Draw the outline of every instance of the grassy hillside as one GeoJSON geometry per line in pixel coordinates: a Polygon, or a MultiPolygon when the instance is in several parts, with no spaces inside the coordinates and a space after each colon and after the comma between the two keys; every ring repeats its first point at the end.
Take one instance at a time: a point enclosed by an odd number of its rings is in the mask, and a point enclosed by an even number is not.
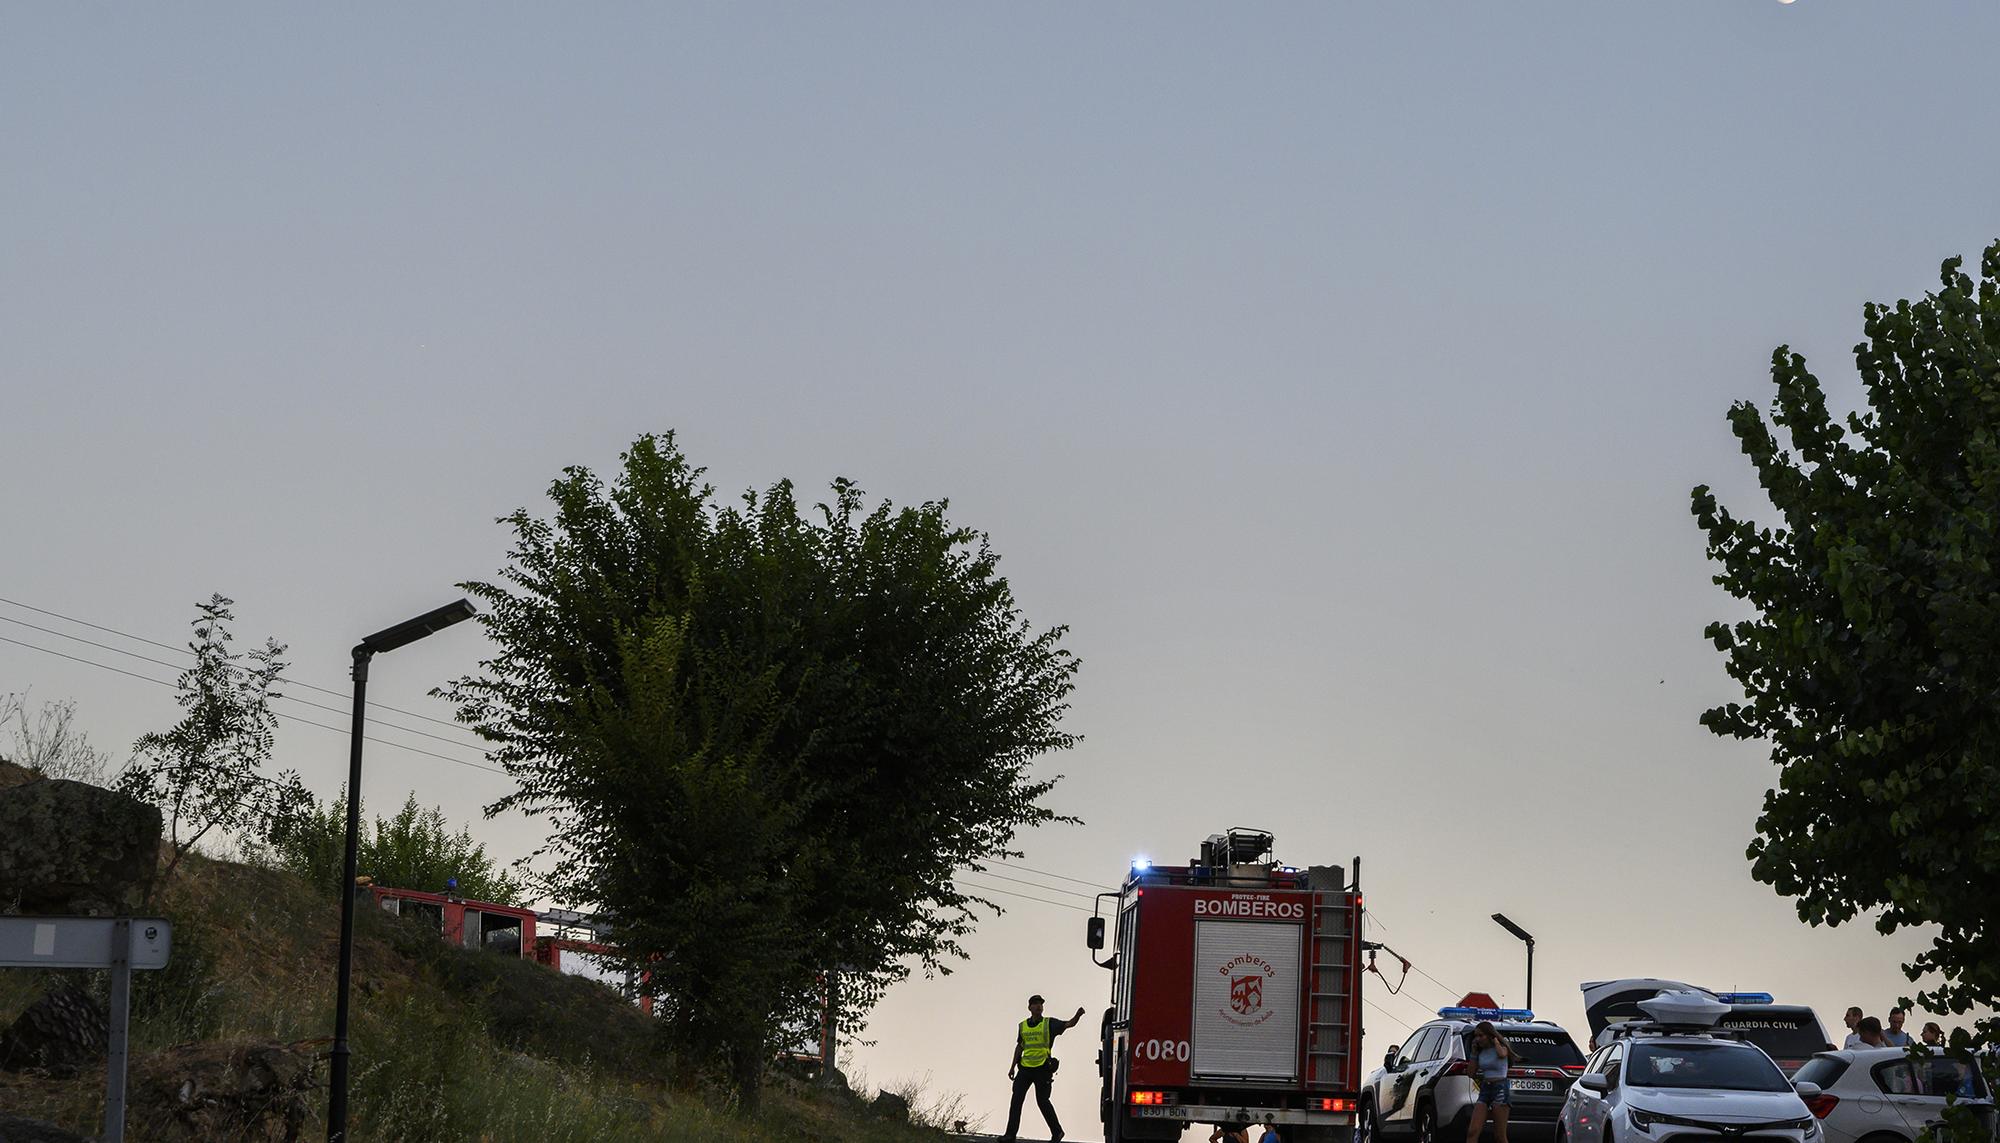
{"type": "MultiPolygon", "coordinates": [[[[698,1086],[678,1079],[654,1051],[648,1020],[604,986],[522,961],[448,947],[422,927],[364,908],[358,927],[354,992],[352,1134],[361,1141],[695,1139],[708,1143],[861,1143],[938,1142],[939,1132],[886,1121],[856,1097],[775,1079],[758,1116],[738,1117],[698,1086]]],[[[169,969],[139,976],[134,998],[133,1073],[172,1069],[174,1045],[282,1042],[323,1054],[331,1030],[338,904],[280,872],[195,858],[162,893],[158,911],[175,922],[175,948],[169,969]]],[[[0,1107],[87,1132],[97,1128],[103,1091],[102,1071],[65,1079],[0,1073],[0,1107]]],[[[41,994],[46,973],[0,971],[0,1027],[41,994]]],[[[127,1137],[140,1140],[189,1138],[166,1107],[138,1107],[127,1137]]],[[[313,1096],[303,1138],[323,1136],[324,1089],[313,1096]]]]}

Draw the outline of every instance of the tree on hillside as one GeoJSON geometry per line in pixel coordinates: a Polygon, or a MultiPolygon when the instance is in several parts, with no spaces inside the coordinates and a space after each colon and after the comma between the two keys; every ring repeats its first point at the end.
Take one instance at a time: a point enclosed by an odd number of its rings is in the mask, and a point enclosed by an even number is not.
{"type": "Polygon", "coordinates": [[[1034,630],[1022,616],[983,534],[949,523],[944,503],[864,510],[858,488],[836,481],[830,502],[803,513],[788,482],[721,504],[668,435],[637,440],[609,488],[587,469],[569,468],[550,488],[554,518],[505,517],[516,541],[498,582],[462,585],[487,605],[481,617],[499,653],[445,691],[521,786],[497,805],[551,817],[552,894],[614,911],[624,928],[620,943],[652,962],[668,1028],[684,1054],[730,1071],[743,1098],[754,1098],[757,1073],[785,1019],[811,1005],[821,970],[839,968],[843,1008],[861,1012],[913,967],[948,972],[977,902],[954,887],[956,869],[1006,852],[1020,829],[1058,819],[1042,802],[1055,781],[1029,774],[1034,759],[1073,744],[1059,726],[1077,663],[1059,644],[1065,629],[1034,630]]]}
{"type": "MultiPolygon", "coordinates": [[[[364,825],[358,840],[358,870],[379,885],[441,893],[454,878],[460,897],[506,904],[519,904],[522,885],[503,870],[464,826],[453,832],[440,807],[421,807],[413,791],[393,818],[374,817],[372,827],[364,825]]],[[[254,847],[259,858],[333,894],[343,874],[346,827],[345,791],[326,802],[309,804],[277,825],[268,843],[254,847]]],[[[369,821],[364,803],[362,821],[369,821]]]]}
{"type": "Polygon", "coordinates": [[[272,639],[246,656],[231,649],[232,601],[218,594],[200,605],[189,647],[196,660],[178,679],[178,701],[186,714],[170,730],[146,734],[135,743],[135,758],[119,778],[118,789],[161,808],[173,851],[164,875],[170,877],[186,853],[211,832],[219,831],[243,841],[259,842],[311,799],[295,771],[285,771],[274,778],[264,774],[275,744],[276,718],[269,703],[281,695],[273,688],[284,667],[283,646],[272,639]]]}
{"type": "MultiPolygon", "coordinates": [[[[1794,899],[1802,920],[1833,926],[1879,909],[1878,930],[1938,925],[1935,941],[1904,971],[1927,988],[1915,1000],[1927,1010],[1957,1014],[2000,1003],[2000,736],[2000,242],[1986,249],[1977,282],[1953,259],[1943,264],[1941,289],[1917,301],[1864,308],[1865,340],[1854,349],[1869,408],[1836,421],[1805,359],[1780,346],[1771,365],[1777,391],[1769,422],[1748,402],[1733,406],[1728,419],[1780,519],[1764,528],[1721,507],[1707,485],[1693,491],[1693,509],[1721,571],[1713,581],[1753,608],[1752,618],[1707,627],[1746,699],[1708,710],[1701,719],[1715,734],[1767,742],[1779,770],[1748,852],[1755,877],[1794,899]]],[[[1988,1017],[1977,1024],[1984,1038],[2000,1036],[2000,1023],[1988,1017]]]]}

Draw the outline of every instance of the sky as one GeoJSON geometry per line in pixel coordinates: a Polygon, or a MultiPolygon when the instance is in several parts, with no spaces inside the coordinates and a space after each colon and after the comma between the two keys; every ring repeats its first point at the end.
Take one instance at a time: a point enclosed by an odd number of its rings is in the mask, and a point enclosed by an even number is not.
{"type": "MultiPolygon", "coordinates": [[[[842,475],[899,504],[946,497],[954,520],[987,531],[1029,619],[1066,626],[1082,665],[1052,806],[1085,822],[1023,836],[1005,916],[983,923],[957,972],[899,985],[873,1016],[855,1064],[876,1085],[923,1076],[998,1126],[1014,1024],[1030,991],[1059,1013],[1106,1004],[1110,979],[1086,959],[1081,908],[1138,853],[1176,861],[1228,826],[1269,828],[1289,863],[1361,862],[1377,937],[1430,973],[1369,1010],[1367,1059],[1464,989],[1523,1001],[1521,944],[1486,918],[1501,910],[1537,935],[1537,1007],[1581,1028],[1580,980],[1656,974],[1813,1004],[1832,1025],[1849,1002],[1886,1011],[1917,937],[1805,928],[1742,858],[1772,771],[1759,745],[1716,740],[1696,720],[1734,692],[1701,628],[1738,612],[1714,585],[1687,502],[1697,482],[1756,516],[1762,501],[1723,419],[1732,400],[1768,401],[1768,355],[1788,343],[1851,405],[1861,306],[1933,287],[1938,263],[2000,238],[1988,72],[2000,9],[1981,3],[1518,3],[1501,4],[523,5],[6,5],[0,27],[0,636],[169,681],[173,670],[21,626],[37,624],[171,661],[173,654],[42,617],[32,607],[174,645],[211,592],[236,599],[239,637],[287,642],[308,720],[343,727],[348,647],[498,571],[509,540],[494,518],[542,499],[563,466],[609,470],[636,435],[670,429],[725,494],[789,477],[809,492],[842,475]]],[[[509,788],[455,729],[378,711],[450,742],[382,730],[368,750],[367,797],[386,809],[414,791],[514,858],[542,842],[539,821],[478,815],[509,788]]],[[[0,689],[74,702],[94,742],[117,755],[176,716],[171,688],[0,641],[0,689]]],[[[483,637],[467,625],[377,660],[370,698],[433,719],[450,715],[427,691],[478,662],[483,637]]],[[[324,796],[344,780],[345,734],[288,721],[277,753],[324,796]]],[[[1076,1138],[1096,1135],[1091,1044],[1065,1044],[1056,1102],[1076,1138]]]]}

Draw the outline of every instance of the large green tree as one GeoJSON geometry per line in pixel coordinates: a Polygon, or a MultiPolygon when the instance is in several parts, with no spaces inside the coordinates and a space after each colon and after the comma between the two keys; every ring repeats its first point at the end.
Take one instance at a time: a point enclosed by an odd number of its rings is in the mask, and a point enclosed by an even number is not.
{"type": "Polygon", "coordinates": [[[550,816],[553,896],[615,913],[623,946],[645,960],[676,1046],[698,1061],[728,1067],[743,1097],[754,1098],[757,1073],[782,1027],[814,1003],[822,972],[838,971],[843,1010],[858,1013],[910,970],[948,971],[979,903],[954,887],[956,869],[1008,851],[1019,830],[1057,819],[1044,802],[1055,781],[1030,772],[1035,759],[1073,744],[1060,725],[1077,665],[1055,628],[1037,630],[1024,619],[984,535],[949,522],[944,503],[867,509],[852,483],[835,482],[828,502],[802,511],[789,481],[722,503],[668,435],[639,438],[609,485],[584,468],[569,468],[551,485],[552,518],[519,511],[503,519],[515,541],[498,581],[469,583],[497,654],[445,691],[521,786],[496,806],[550,816]]]}
{"type": "MultiPolygon", "coordinates": [[[[1781,346],[1771,361],[1776,394],[1768,420],[1748,401],[1733,406],[1728,419],[1779,518],[1766,527],[1724,509],[1706,485],[1693,490],[1693,509],[1720,570],[1714,581],[1751,608],[1752,617],[1706,629],[1746,697],[1705,712],[1702,723],[1719,735],[1766,742],[1779,769],[1748,851],[1755,877],[1794,899],[1802,920],[1833,926],[1873,912],[1879,931],[1934,924],[1935,940],[1906,970],[1925,1009],[1958,1015],[2000,1000],[2000,591],[2000,242],[1986,249],[1976,281],[1953,259],[1943,263],[1941,288],[1919,300],[1864,307],[1864,339],[1854,351],[1868,406],[1837,421],[1805,359],[1781,346]]],[[[1987,1039],[2000,1033],[2000,1024],[1987,1017],[1976,1025],[1987,1039]]]]}

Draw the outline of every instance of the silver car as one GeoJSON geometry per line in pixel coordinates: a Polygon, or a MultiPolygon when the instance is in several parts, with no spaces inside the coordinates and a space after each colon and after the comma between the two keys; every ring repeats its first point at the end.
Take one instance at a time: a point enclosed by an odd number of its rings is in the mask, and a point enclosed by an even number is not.
{"type": "Polygon", "coordinates": [[[1948,1099],[1969,1107],[1990,1138],[1995,1130],[1996,1114],[1990,1091],[1977,1068],[1941,1055],[1915,1061],[1900,1047],[1821,1052],[1808,1059],[1794,1079],[1818,1085],[1821,1093],[1805,1102],[1825,1131],[1827,1143],[1913,1143],[1927,1127],[1942,1120],[1948,1099]]]}

